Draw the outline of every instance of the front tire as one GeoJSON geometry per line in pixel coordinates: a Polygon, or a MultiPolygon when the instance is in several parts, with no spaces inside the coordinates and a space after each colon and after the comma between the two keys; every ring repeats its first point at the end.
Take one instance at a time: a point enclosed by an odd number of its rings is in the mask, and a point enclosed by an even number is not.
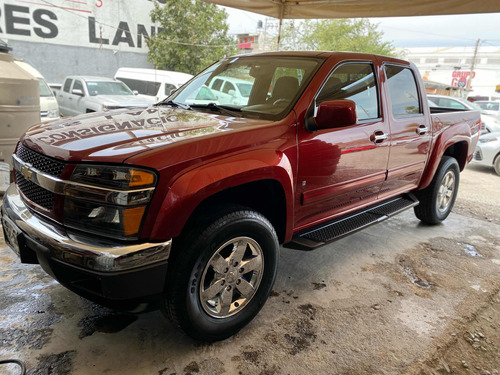
{"type": "Polygon", "coordinates": [[[494,168],[496,173],[500,176],[500,155],[497,155],[494,162],[494,168]]]}
{"type": "Polygon", "coordinates": [[[458,191],[459,181],[459,168],[458,163],[455,158],[448,156],[443,156],[435,175],[430,185],[423,190],[416,193],[419,200],[420,204],[414,208],[415,215],[423,222],[431,225],[435,225],[440,223],[448,217],[454,205],[458,191]]]}
{"type": "Polygon", "coordinates": [[[224,214],[204,227],[195,229],[179,240],[180,247],[173,262],[170,266],[171,272],[164,299],[165,312],[172,321],[187,334],[197,340],[208,341],[222,340],[235,334],[255,317],[262,307],[270,294],[275,279],[279,257],[279,246],[276,234],[272,225],[264,216],[254,211],[239,208],[224,214]]]}

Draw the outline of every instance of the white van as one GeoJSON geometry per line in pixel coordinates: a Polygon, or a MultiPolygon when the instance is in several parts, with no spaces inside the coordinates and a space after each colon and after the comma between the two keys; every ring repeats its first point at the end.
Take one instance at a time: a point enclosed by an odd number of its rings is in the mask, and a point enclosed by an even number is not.
{"type": "Polygon", "coordinates": [[[119,68],[115,74],[114,78],[123,82],[133,91],[137,91],[138,95],[149,99],[153,98],[157,102],[169,96],[171,91],[177,89],[193,77],[192,75],[178,72],[151,69],[131,68],[119,68]]]}
{"type": "Polygon", "coordinates": [[[45,122],[58,119],[60,117],[58,104],[53,92],[48,85],[45,80],[41,73],[29,64],[21,60],[14,60],[15,64],[17,65],[37,79],[39,84],[40,104],[40,117],[42,122],[45,122]]]}

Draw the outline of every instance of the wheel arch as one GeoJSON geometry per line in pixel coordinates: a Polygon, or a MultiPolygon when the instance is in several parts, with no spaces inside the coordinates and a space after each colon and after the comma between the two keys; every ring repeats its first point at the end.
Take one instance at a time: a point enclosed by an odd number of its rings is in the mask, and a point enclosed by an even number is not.
{"type": "Polygon", "coordinates": [[[199,215],[227,204],[245,206],[263,214],[273,225],[281,243],[291,236],[292,228],[293,200],[294,196],[292,166],[286,155],[278,153],[274,150],[244,154],[199,167],[183,174],[172,183],[163,202],[151,232],[151,238],[172,238],[181,235],[189,225],[193,225],[199,215]]]}

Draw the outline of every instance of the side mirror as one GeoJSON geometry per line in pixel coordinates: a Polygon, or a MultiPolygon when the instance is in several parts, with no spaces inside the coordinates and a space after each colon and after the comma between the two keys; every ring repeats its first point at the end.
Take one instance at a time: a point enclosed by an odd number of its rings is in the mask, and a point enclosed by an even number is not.
{"type": "Polygon", "coordinates": [[[332,100],[330,101],[325,101],[320,104],[317,110],[316,117],[314,117],[314,122],[318,130],[319,129],[326,129],[344,127],[355,125],[357,123],[356,104],[350,100],[332,100]]]}
{"type": "Polygon", "coordinates": [[[234,90],[230,90],[228,91],[228,95],[229,95],[233,97],[237,96],[236,95],[236,91],[234,90]]]}
{"type": "Polygon", "coordinates": [[[81,96],[83,97],[84,95],[83,91],[80,89],[73,89],[72,92],[72,94],[76,95],[81,96]]]}
{"type": "Polygon", "coordinates": [[[138,95],[140,93],[136,90],[134,90],[132,91],[134,95],[138,95]]]}

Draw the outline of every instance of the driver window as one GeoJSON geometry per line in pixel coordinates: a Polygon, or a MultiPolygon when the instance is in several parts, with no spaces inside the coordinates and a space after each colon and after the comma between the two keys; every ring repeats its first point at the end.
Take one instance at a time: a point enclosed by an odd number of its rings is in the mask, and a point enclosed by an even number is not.
{"type": "Polygon", "coordinates": [[[82,81],[77,80],[76,79],[73,86],[73,90],[78,89],[82,91],[83,94],[84,92],[83,86],[81,82],[82,81]]]}
{"type": "Polygon", "coordinates": [[[322,101],[346,99],[356,102],[356,109],[358,120],[362,120],[375,119],[380,117],[379,110],[379,103],[377,86],[374,71],[372,64],[366,63],[348,63],[340,66],[333,71],[323,87],[320,91],[316,99],[317,107],[322,101]]]}
{"type": "Polygon", "coordinates": [[[235,92],[235,88],[233,84],[229,82],[226,82],[223,88],[222,92],[228,94],[230,90],[234,90],[235,92]]]}

